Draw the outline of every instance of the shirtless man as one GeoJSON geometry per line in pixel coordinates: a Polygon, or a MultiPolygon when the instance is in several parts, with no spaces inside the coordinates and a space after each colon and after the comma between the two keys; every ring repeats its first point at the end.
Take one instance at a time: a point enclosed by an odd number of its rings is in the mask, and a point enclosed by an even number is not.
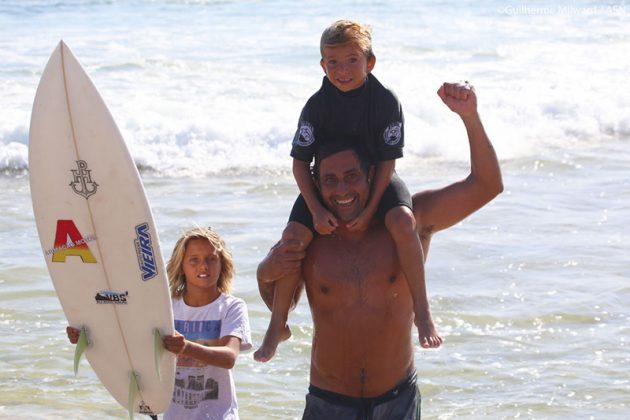
{"type": "MultiPolygon", "coordinates": [[[[409,289],[398,262],[393,241],[382,222],[375,218],[365,232],[349,231],[343,223],[353,220],[366,204],[374,171],[357,151],[346,149],[323,151],[316,161],[314,177],[325,205],[341,221],[334,234],[316,236],[305,254],[297,251],[297,243],[279,241],[258,267],[259,290],[265,302],[271,309],[275,284],[288,274],[301,270],[314,323],[309,392],[303,419],[415,419],[420,417],[420,396],[416,384],[412,332],[414,314],[409,289]]],[[[413,197],[413,210],[426,261],[432,235],[457,223],[493,199],[503,188],[498,160],[479,118],[475,91],[469,84],[443,84],[437,93],[447,106],[461,117],[468,134],[471,157],[471,172],[466,178],[443,188],[416,193],[413,197]]],[[[294,298],[294,305],[301,293],[301,287],[294,298]]]]}

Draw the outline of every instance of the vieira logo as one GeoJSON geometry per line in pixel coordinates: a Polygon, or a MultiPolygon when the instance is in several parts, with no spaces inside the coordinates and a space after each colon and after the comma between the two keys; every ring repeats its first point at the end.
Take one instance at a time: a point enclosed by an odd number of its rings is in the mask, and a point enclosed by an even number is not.
{"type": "Polygon", "coordinates": [[[157,275],[157,266],[154,257],[154,251],[153,251],[151,238],[149,232],[149,227],[148,222],[135,226],[136,236],[135,245],[140,269],[142,272],[142,277],[143,281],[149,280],[157,275]]]}
{"type": "Polygon", "coordinates": [[[121,293],[105,290],[104,291],[100,291],[95,295],[95,299],[96,303],[101,304],[127,304],[128,298],[128,291],[121,293]]]}
{"type": "Polygon", "coordinates": [[[73,175],[73,181],[69,184],[72,188],[75,193],[84,197],[88,200],[88,197],[96,193],[98,186],[98,184],[92,181],[91,176],[91,170],[89,170],[86,162],[82,160],[76,161],[77,165],[77,169],[72,169],[71,171],[73,175]]]}

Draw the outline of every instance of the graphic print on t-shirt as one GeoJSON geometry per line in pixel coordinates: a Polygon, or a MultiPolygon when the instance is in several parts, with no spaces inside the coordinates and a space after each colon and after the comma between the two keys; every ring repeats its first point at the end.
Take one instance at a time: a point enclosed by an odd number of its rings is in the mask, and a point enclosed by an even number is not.
{"type": "MultiPolygon", "coordinates": [[[[175,388],[173,396],[173,402],[183,405],[186,409],[195,409],[203,400],[214,400],[218,399],[219,393],[219,384],[213,377],[206,377],[206,372],[203,368],[208,365],[193,358],[180,355],[177,361],[178,367],[175,382],[175,388]]],[[[188,340],[207,346],[213,346],[218,344],[220,336],[221,326],[221,320],[199,321],[189,321],[175,320],[175,329],[184,336],[188,340]]]]}

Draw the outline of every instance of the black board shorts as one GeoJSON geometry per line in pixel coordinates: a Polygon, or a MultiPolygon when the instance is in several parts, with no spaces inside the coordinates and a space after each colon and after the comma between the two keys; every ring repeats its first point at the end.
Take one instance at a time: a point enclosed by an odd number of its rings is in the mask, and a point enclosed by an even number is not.
{"type": "MultiPolygon", "coordinates": [[[[412,201],[410,193],[406,186],[400,177],[394,172],[390,183],[384,192],[378,207],[376,215],[380,220],[384,221],[387,213],[392,209],[396,207],[405,206],[412,210],[412,201]]],[[[289,222],[296,222],[301,224],[315,232],[312,215],[301,193],[297,198],[294,204],[289,217],[289,222]]]]}
{"type": "Polygon", "coordinates": [[[309,386],[309,392],[306,397],[306,403],[302,420],[319,420],[323,419],[356,420],[417,420],[421,418],[421,395],[416,383],[416,376],[415,372],[394,388],[377,397],[367,398],[351,397],[318,388],[312,385],[309,386]]]}

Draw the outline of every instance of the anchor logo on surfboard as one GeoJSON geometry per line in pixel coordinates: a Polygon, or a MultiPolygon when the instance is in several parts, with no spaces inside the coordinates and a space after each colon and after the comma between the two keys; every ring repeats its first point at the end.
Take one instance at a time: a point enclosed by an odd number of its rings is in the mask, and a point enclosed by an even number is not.
{"type": "Polygon", "coordinates": [[[88,200],[88,197],[96,193],[98,187],[97,183],[92,181],[91,176],[91,170],[88,169],[87,163],[83,160],[77,160],[77,169],[72,169],[71,171],[73,175],[73,181],[69,184],[72,188],[75,193],[84,197],[88,200]]]}

